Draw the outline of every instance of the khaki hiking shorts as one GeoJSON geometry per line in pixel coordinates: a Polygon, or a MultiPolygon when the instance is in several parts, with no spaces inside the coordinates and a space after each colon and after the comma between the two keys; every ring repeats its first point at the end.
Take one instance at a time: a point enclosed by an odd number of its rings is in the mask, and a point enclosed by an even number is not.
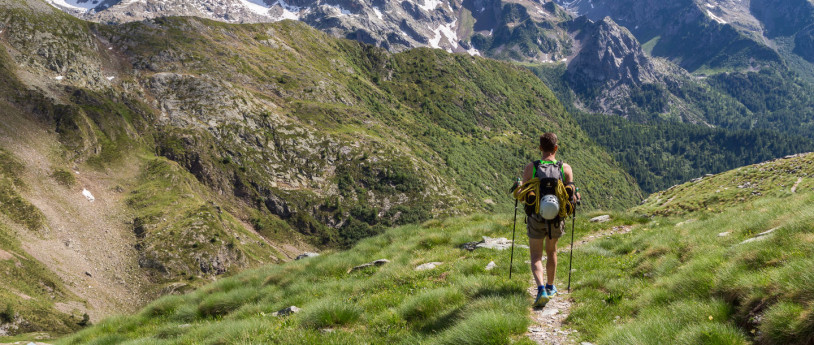
{"type": "MultiPolygon", "coordinates": [[[[527,227],[527,234],[530,239],[540,239],[549,238],[549,228],[543,218],[535,214],[526,217],[527,227]]],[[[565,232],[564,221],[560,221],[557,223],[551,223],[550,232],[551,238],[560,238],[565,232]]]]}

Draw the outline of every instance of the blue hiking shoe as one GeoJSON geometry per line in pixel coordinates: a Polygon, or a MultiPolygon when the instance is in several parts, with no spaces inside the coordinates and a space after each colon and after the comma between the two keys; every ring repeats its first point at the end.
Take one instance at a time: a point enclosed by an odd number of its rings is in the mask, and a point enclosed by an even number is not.
{"type": "Polygon", "coordinates": [[[556,295],[558,294],[557,290],[555,286],[551,285],[550,288],[548,287],[545,288],[546,294],[548,295],[549,299],[551,299],[556,295]]]}
{"type": "Polygon", "coordinates": [[[533,307],[543,307],[547,304],[550,299],[546,289],[539,289],[538,292],[537,296],[533,304],[533,307]]]}

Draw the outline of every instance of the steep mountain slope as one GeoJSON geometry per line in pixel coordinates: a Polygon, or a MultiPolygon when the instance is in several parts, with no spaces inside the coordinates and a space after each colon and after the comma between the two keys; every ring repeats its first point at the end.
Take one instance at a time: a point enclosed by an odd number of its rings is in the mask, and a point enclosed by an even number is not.
{"type": "Polygon", "coordinates": [[[100,22],[128,22],[165,16],[194,16],[228,22],[250,23],[271,22],[287,19],[299,20],[338,37],[344,37],[387,48],[392,51],[402,51],[409,48],[430,47],[479,55],[482,49],[490,54],[528,59],[558,59],[563,56],[562,37],[546,37],[545,33],[557,34],[550,24],[539,25],[542,21],[561,22],[567,15],[551,3],[544,5],[534,1],[468,0],[424,0],[406,1],[384,0],[375,1],[335,0],[330,1],[312,0],[273,1],[269,0],[191,1],[157,1],[153,0],[135,1],[108,0],[102,1],[48,0],[55,6],[84,19],[100,22]]]}
{"type": "MultiPolygon", "coordinates": [[[[561,331],[569,333],[575,343],[586,341],[598,344],[809,344],[814,338],[812,271],[814,204],[814,154],[805,154],[745,167],[685,184],[651,195],[645,204],[624,212],[613,212],[608,224],[587,221],[598,212],[577,219],[578,243],[573,256],[572,293],[554,298],[572,298],[573,308],[561,331]],[[597,238],[600,233],[617,230],[619,235],[597,238]]],[[[526,249],[515,252],[515,277],[510,280],[505,276],[509,259],[506,252],[483,248],[467,251],[460,246],[481,236],[509,236],[511,215],[477,215],[396,228],[363,241],[347,251],[256,270],[219,281],[190,294],[163,298],[134,315],[109,320],[64,339],[57,344],[78,344],[106,342],[167,344],[216,342],[281,343],[423,343],[460,344],[533,343],[521,337],[529,323],[531,299],[527,291],[529,272],[526,249]],[[381,258],[391,259],[388,263],[349,271],[357,265],[381,258]],[[279,315],[274,312],[293,305],[303,309],[293,315],[279,315]],[[486,268],[490,260],[496,264],[493,269],[486,268]]],[[[568,255],[560,255],[560,268],[571,266],[568,255]]],[[[564,282],[569,272],[559,269],[558,282],[564,282]]],[[[557,314],[546,307],[542,313],[557,314]]]]}
{"type": "Polygon", "coordinates": [[[764,42],[754,40],[762,38],[759,32],[760,25],[746,7],[749,2],[683,0],[670,2],[642,0],[608,1],[573,1],[559,0],[558,2],[573,12],[597,20],[609,16],[622,25],[630,29],[637,38],[651,47],[653,55],[667,57],[692,73],[700,68],[713,69],[725,67],[733,67],[744,68],[761,64],[780,61],[780,56],[764,42]]]}
{"type": "Polygon", "coordinates": [[[645,125],[615,117],[576,114],[581,127],[593,137],[614,156],[619,163],[635,178],[645,193],[653,193],[696,178],[729,170],[733,168],[765,161],[783,155],[814,151],[814,141],[804,137],[788,135],[765,129],[745,130],[731,130],[671,122],[652,123],[645,125]]]}
{"type": "MultiPolygon", "coordinates": [[[[0,94],[2,127],[0,144],[9,160],[20,163],[19,176],[5,172],[2,198],[3,251],[35,259],[41,272],[19,285],[1,285],[13,315],[1,321],[8,333],[43,330],[62,333],[78,326],[86,312],[92,322],[115,311],[127,311],[158,295],[191,289],[211,279],[261,264],[288,260],[312,246],[347,246],[392,224],[415,223],[437,215],[510,208],[508,201],[496,205],[522,164],[536,157],[535,141],[541,130],[557,130],[563,141],[562,157],[578,169],[585,195],[596,195],[590,207],[620,207],[640,201],[641,191],[601,148],[592,143],[540,80],[527,71],[510,64],[423,48],[393,55],[381,49],[331,37],[297,22],[235,26],[197,18],[169,18],[112,26],[83,22],[38,1],[0,1],[0,94]]],[[[0,271],[5,283],[20,270],[0,271]]],[[[17,262],[3,255],[3,264],[17,262]]]]}

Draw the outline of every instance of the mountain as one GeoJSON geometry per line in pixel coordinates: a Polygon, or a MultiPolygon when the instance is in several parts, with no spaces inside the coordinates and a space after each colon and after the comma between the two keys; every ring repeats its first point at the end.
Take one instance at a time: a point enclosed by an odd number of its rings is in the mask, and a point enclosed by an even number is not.
{"type": "Polygon", "coordinates": [[[0,288],[5,316],[0,324],[3,335],[40,331],[65,333],[111,314],[131,311],[160,295],[190,291],[210,281],[259,265],[289,261],[302,252],[347,247],[390,226],[421,222],[433,217],[512,208],[505,192],[523,164],[538,157],[535,143],[542,130],[557,131],[562,141],[561,157],[577,169],[588,208],[619,208],[641,201],[641,190],[601,147],[592,142],[538,77],[513,64],[430,49],[416,49],[394,54],[380,48],[332,37],[296,21],[237,25],[190,17],[162,18],[116,25],[91,23],[73,17],[39,1],[0,1],[0,150],[0,250],[0,288]]]}
{"type": "Polygon", "coordinates": [[[383,47],[395,52],[417,47],[441,48],[451,52],[467,52],[473,55],[481,55],[479,49],[509,51],[540,59],[560,58],[561,50],[556,39],[540,41],[539,33],[545,31],[534,22],[521,23],[526,17],[531,16],[538,22],[544,19],[560,19],[565,13],[551,4],[544,6],[539,3],[528,1],[509,3],[491,0],[463,1],[447,1],[429,0],[407,1],[384,0],[372,1],[340,0],[331,1],[313,0],[274,1],[250,0],[210,1],[206,0],[184,1],[158,1],[152,0],[130,1],[97,0],[93,1],[71,0],[48,0],[51,4],[81,18],[98,22],[121,23],[165,16],[194,16],[234,23],[249,23],[272,22],[287,19],[298,20],[339,37],[344,37],[383,47]],[[502,40],[510,39],[514,31],[528,31],[525,45],[503,45],[502,40]],[[523,30],[513,28],[519,23],[523,24],[523,30]],[[477,39],[477,49],[472,39],[477,39]]]}
{"type": "Polygon", "coordinates": [[[482,247],[469,251],[461,246],[484,237],[509,237],[512,231],[511,214],[473,215],[396,228],[362,241],[347,251],[244,272],[184,295],[164,297],[133,315],[110,319],[61,340],[59,344],[80,344],[104,342],[173,344],[180,343],[296,343],[300,344],[395,343],[469,344],[538,343],[527,339],[533,335],[553,336],[533,324],[532,317],[545,312],[543,323],[555,321],[549,314],[568,313],[568,321],[555,330],[566,340],[599,344],[809,344],[814,338],[814,320],[811,316],[814,241],[811,225],[814,220],[814,154],[809,153],[744,167],[693,181],[650,195],[643,205],[624,211],[608,213],[593,212],[577,218],[573,257],[561,251],[557,281],[561,289],[570,275],[569,308],[535,311],[528,308],[532,301],[528,250],[515,250],[513,279],[506,277],[510,262],[507,252],[482,247]],[[385,258],[389,262],[351,270],[358,265],[385,258]],[[590,222],[590,216],[609,215],[607,223],[590,222]],[[294,305],[297,313],[276,313],[294,305]]]}

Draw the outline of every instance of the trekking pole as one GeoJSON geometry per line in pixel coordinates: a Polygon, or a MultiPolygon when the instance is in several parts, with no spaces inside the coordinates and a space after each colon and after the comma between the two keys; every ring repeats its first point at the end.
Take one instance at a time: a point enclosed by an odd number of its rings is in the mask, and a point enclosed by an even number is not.
{"type": "MultiPolygon", "coordinates": [[[[514,216],[513,227],[512,242],[511,249],[510,264],[509,279],[511,279],[513,267],[513,253],[515,237],[517,211],[518,201],[516,197],[515,199],[514,216]]],[[[520,186],[521,181],[519,178],[512,187],[511,191],[512,195],[516,189],[520,186]]]]}
{"type": "Polygon", "coordinates": [[[575,206],[574,204],[574,213],[572,216],[572,229],[571,242],[569,252],[569,266],[568,283],[567,290],[569,294],[570,292],[571,278],[572,269],[573,255],[573,245],[574,239],[575,223],[576,213],[577,207],[575,207],[581,203],[582,202],[578,201],[577,201],[575,206]]]}

